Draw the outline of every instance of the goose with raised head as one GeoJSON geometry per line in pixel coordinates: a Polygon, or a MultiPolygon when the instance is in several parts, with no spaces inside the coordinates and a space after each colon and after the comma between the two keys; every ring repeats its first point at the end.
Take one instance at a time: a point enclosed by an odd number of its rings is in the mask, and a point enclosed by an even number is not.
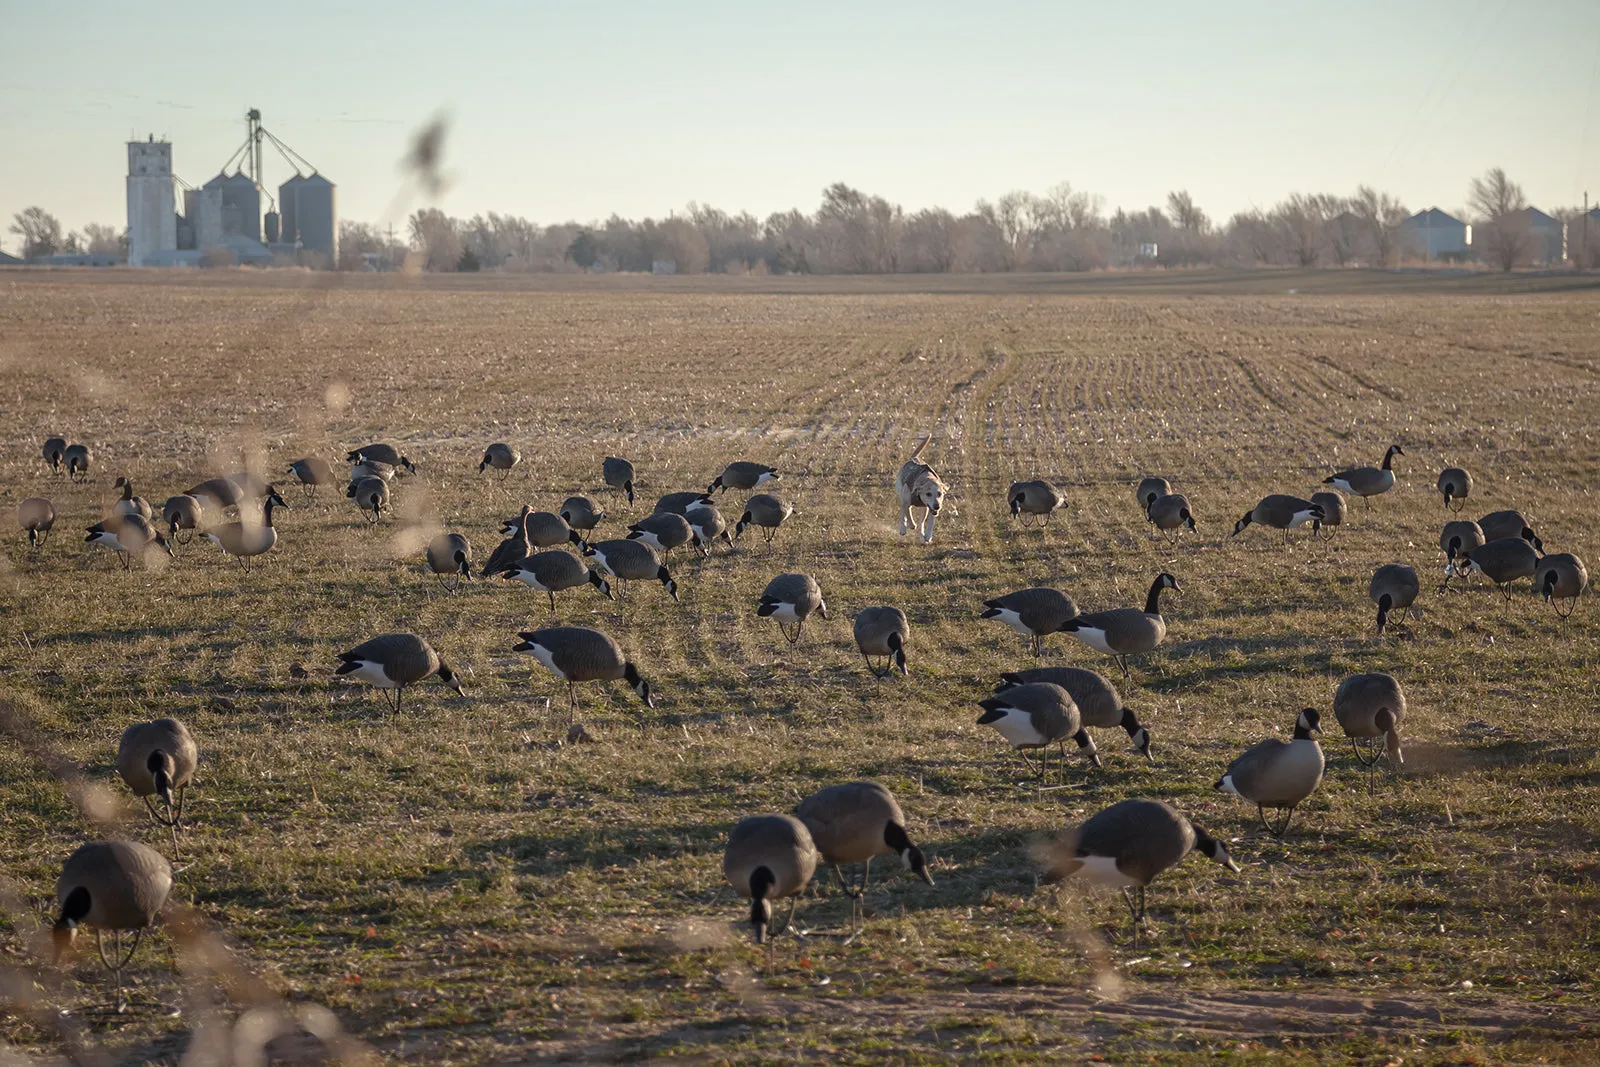
{"type": "Polygon", "coordinates": [[[1162,643],[1167,633],[1167,624],[1160,610],[1159,596],[1164,590],[1182,591],[1176,579],[1171,573],[1162,572],[1152,581],[1143,610],[1132,608],[1121,608],[1078,615],[1061,626],[1062,631],[1071,634],[1095,651],[1116,657],[1122,666],[1125,678],[1129,676],[1128,656],[1149,652],[1162,643]]]}
{"type": "Polygon", "coordinates": [[[1329,484],[1344,492],[1362,497],[1366,505],[1370,507],[1370,498],[1388,492],[1395,483],[1395,477],[1391,466],[1393,457],[1404,454],[1401,445],[1393,444],[1387,449],[1380,467],[1366,467],[1352,468],[1335,473],[1324,480],[1323,484],[1329,484]]]}
{"type": "Polygon", "coordinates": [[[425,639],[410,633],[392,633],[372,638],[339,655],[339,665],[334,674],[370,684],[377,688],[388,706],[398,713],[401,709],[404,689],[433,675],[465,698],[466,693],[458,675],[425,639]],[[391,704],[388,694],[391,689],[396,693],[391,704]]]}
{"type": "Polygon", "coordinates": [[[1053,589],[1042,587],[1031,587],[985,601],[980,618],[999,621],[1028,639],[1029,646],[1037,658],[1042,654],[1042,637],[1061,631],[1067,622],[1076,617],[1078,610],[1073,599],[1053,589]]]}
{"type": "Polygon", "coordinates": [[[264,554],[272,549],[278,541],[277,531],[273,524],[274,507],[289,507],[275,490],[266,497],[260,521],[238,521],[211,527],[205,530],[205,536],[224,552],[233,557],[244,567],[246,559],[264,554]]]}
{"type": "Polygon", "coordinates": [[[118,476],[112,488],[121,489],[121,494],[112,506],[112,514],[129,517],[136,516],[151,522],[153,515],[151,508],[145,499],[135,495],[132,481],[125,476],[118,476]]]}
{"type": "Polygon", "coordinates": [[[527,528],[529,519],[533,512],[532,506],[524,505],[515,523],[515,529],[507,534],[484,564],[480,573],[484,578],[501,572],[533,553],[534,547],[527,528]]]}
{"type": "Polygon", "coordinates": [[[1215,786],[1217,790],[1235,795],[1256,805],[1263,827],[1280,839],[1286,834],[1296,807],[1314,792],[1323,778],[1325,762],[1321,747],[1312,735],[1321,732],[1320,715],[1314,708],[1306,708],[1298,715],[1290,742],[1268,738],[1252,746],[1230,763],[1215,786]],[[1284,813],[1276,825],[1266,814],[1268,808],[1284,813]]]}

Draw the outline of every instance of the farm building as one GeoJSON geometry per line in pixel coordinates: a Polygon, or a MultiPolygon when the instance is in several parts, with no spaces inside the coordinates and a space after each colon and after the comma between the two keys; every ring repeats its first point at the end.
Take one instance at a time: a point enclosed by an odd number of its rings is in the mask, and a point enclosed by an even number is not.
{"type": "Polygon", "coordinates": [[[1566,227],[1562,221],[1534,207],[1527,207],[1525,211],[1531,241],[1530,258],[1535,265],[1550,265],[1564,263],[1566,259],[1566,227]]]}
{"type": "Polygon", "coordinates": [[[1460,258],[1467,253],[1471,239],[1470,226],[1436,207],[1432,207],[1405,220],[1401,225],[1402,242],[1408,253],[1428,259],[1444,258],[1449,259],[1460,258]]]}
{"type": "Polygon", "coordinates": [[[19,266],[24,265],[24,261],[19,258],[0,251],[0,266],[19,266]]]}

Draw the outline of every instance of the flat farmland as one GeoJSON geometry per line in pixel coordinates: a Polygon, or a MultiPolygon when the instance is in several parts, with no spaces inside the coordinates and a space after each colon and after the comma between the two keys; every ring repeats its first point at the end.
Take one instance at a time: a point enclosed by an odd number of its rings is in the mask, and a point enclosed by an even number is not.
{"type": "MultiPolygon", "coordinates": [[[[174,853],[114,775],[116,740],[131,722],[179,716],[202,747],[172,894],[224,940],[268,995],[325,1006],[385,1059],[459,1064],[539,1059],[880,1062],[1253,1059],[1588,1063],[1600,1058],[1600,611],[1587,593],[1565,623],[1521,581],[1508,601],[1484,583],[1441,591],[1439,470],[1460,464],[1477,479],[1463,518],[1518,507],[1546,545],[1600,563],[1600,290],[1578,283],[1369,277],[1355,285],[1334,272],[1173,283],[956,283],[438,280],[0,273],[0,693],[1,961],[35,1012],[0,1015],[0,1039],[44,1056],[66,1048],[49,1009],[105,1002],[93,948],[60,972],[44,956],[59,864],[82,841],[116,831],[174,853]],[[593,494],[611,515],[596,534],[617,537],[664,492],[704,487],[734,458],[774,464],[796,513],[768,546],[753,532],[703,562],[673,553],[681,604],[638,582],[619,606],[587,588],[557,596],[556,619],[616,636],[657,690],[652,711],[621,683],[580,686],[580,716],[594,743],[566,744],[565,686],[512,645],[551,617],[543,594],[493,579],[447,594],[422,567],[422,544],[440,529],[465,532],[481,562],[522,502],[555,511],[569,494],[593,494]],[[1086,610],[1137,605],[1159,571],[1178,576],[1165,645],[1120,671],[1064,633],[1047,639],[1043,663],[1092,667],[1113,678],[1154,738],[1150,764],[1115,730],[1096,731],[1103,769],[1069,753],[1063,777],[1038,780],[977,715],[1001,672],[1035,665],[1019,635],[978,617],[984,599],[1033,584],[1061,588],[1086,610]],[[837,939],[849,902],[821,872],[796,921],[815,935],[756,947],[720,865],[727,830],[744,814],[787,811],[822,785],[872,777],[894,789],[931,864],[932,888],[880,859],[861,936],[837,939]],[[1029,843],[1130,796],[1165,799],[1229,844],[1240,875],[1192,857],[1152,885],[1149,928],[1137,939],[1114,892],[1039,884],[1029,843]],[[111,503],[118,474],[156,505],[210,475],[248,469],[282,480],[278,547],[247,570],[200,538],[127,573],[82,533],[111,503]],[[1328,774],[1282,842],[1261,830],[1251,806],[1212,789],[1227,762],[1261,737],[1286,737],[1303,706],[1323,710],[1328,774]],[[1398,484],[1326,541],[1254,528],[1230,538],[1235,521],[1267,492],[1309,495],[1333,470],[1378,462],[1393,442],[1398,484]],[[1337,681],[1355,671],[1389,671],[1406,687],[1405,761],[1368,784],[1330,712],[1337,681]],[[425,635],[464,676],[466,698],[431,680],[411,689],[398,717],[368,688],[332,678],[338,652],[392,630],[425,635]],[[307,502],[285,473],[290,460],[393,441],[419,468],[394,483],[394,515],[374,527],[335,489],[307,502]],[[927,434],[926,455],[953,492],[931,547],[899,535],[893,474],[927,434]],[[792,649],[754,608],[769,578],[796,569],[818,578],[830,609],[792,649]],[[910,616],[909,678],[870,676],[850,637],[856,610],[896,604],[910,616]],[[1415,565],[1423,584],[1410,634],[1374,638],[1368,578],[1389,561],[1415,565]],[[1199,529],[1172,542],[1152,534],[1132,487],[1152,472],[1189,496],[1199,529]],[[1014,479],[1051,479],[1068,499],[1045,530],[1013,524],[1003,497],[1014,479]],[[76,485],[41,464],[39,446],[53,432],[93,446],[92,477],[76,485]],[[55,501],[56,533],[38,553],[17,538],[14,505],[35,494],[55,501]],[[640,498],[632,508],[599,480],[605,455],[634,460],[640,498]],[[476,470],[485,445],[504,439],[525,457],[506,479],[476,470]]],[[[146,943],[128,973],[136,1002],[248,1002],[198,971],[164,932],[146,943]]],[[[177,1062],[198,1028],[191,1011],[88,1019],[87,1039],[130,1061],[177,1062]]],[[[733,523],[745,494],[718,503],[733,523]]]]}

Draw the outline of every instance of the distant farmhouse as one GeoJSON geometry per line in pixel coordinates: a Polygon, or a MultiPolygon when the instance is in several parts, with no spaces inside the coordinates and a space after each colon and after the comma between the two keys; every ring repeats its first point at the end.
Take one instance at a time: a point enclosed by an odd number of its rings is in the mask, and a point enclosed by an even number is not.
{"type": "Polygon", "coordinates": [[[1471,226],[1436,207],[1432,207],[1405,220],[1401,225],[1402,246],[1410,254],[1428,259],[1460,259],[1467,256],[1471,241],[1471,226]]]}

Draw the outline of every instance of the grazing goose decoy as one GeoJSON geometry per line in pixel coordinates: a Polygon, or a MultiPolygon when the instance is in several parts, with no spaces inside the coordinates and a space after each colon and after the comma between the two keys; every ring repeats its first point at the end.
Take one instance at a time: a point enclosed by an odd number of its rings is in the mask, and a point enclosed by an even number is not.
{"type": "Polygon", "coordinates": [[[1483,574],[1490,579],[1507,599],[1511,598],[1509,584],[1520,579],[1534,577],[1540,558],[1540,550],[1521,537],[1486,541],[1484,545],[1458,552],[1444,583],[1446,586],[1451,576],[1463,576],[1473,573],[1483,574]]]}
{"type": "Polygon", "coordinates": [[[668,559],[672,549],[687,544],[696,537],[689,520],[680,514],[663,512],[650,515],[629,526],[628,539],[637,540],[661,552],[668,559]]]}
{"type": "Polygon", "coordinates": [[[757,615],[764,618],[769,617],[776,620],[784,637],[792,646],[798,642],[805,621],[814,612],[826,621],[830,617],[819,584],[811,576],[801,573],[783,573],[771,579],[761,597],[757,609],[757,615]]]}
{"type": "Polygon", "coordinates": [[[173,552],[167,539],[146,520],[136,515],[109,518],[88,528],[85,541],[116,551],[125,570],[131,570],[131,558],[136,555],[142,556],[151,544],[156,544],[171,556],[173,552]]]}
{"type": "Polygon", "coordinates": [[[67,445],[65,438],[58,436],[53,436],[46,439],[43,444],[42,451],[43,460],[51,467],[54,473],[59,474],[67,445]]]}
{"type": "Polygon", "coordinates": [[[302,486],[308,499],[314,499],[317,487],[336,484],[338,479],[331,465],[320,457],[308,456],[292,462],[287,471],[296,477],[302,486]]]}
{"type": "Polygon", "coordinates": [[[858,781],[824,788],[799,803],[793,814],[806,826],[822,862],[830,865],[841,887],[852,900],[852,918],[868,887],[872,858],[896,853],[905,867],[930,886],[934,884],[923,851],[912,843],[907,833],[904,814],[891,790],[876,781],[858,781]],[[839,865],[863,863],[860,883],[846,883],[839,865]]]}
{"type": "Polygon", "coordinates": [[[585,556],[593,558],[601,570],[619,581],[618,600],[625,595],[627,581],[658,579],[674,601],[678,600],[677,584],[654,549],[638,540],[616,539],[583,546],[585,556]]]}
{"type": "Polygon", "coordinates": [[[633,503],[636,477],[634,465],[628,460],[616,457],[607,457],[603,462],[603,480],[606,485],[624,493],[629,504],[633,503]]]}
{"type": "Polygon", "coordinates": [[[289,507],[275,490],[266,497],[260,521],[238,521],[211,527],[205,530],[205,536],[227,554],[234,557],[243,567],[247,558],[265,554],[276,545],[278,538],[273,522],[273,511],[275,507],[289,507]]]}
{"type": "Polygon", "coordinates": [[[352,466],[350,477],[352,483],[368,478],[378,478],[386,483],[392,481],[396,474],[397,468],[390,464],[372,460],[363,459],[352,466]]]}
{"type": "Polygon", "coordinates": [[[1062,624],[1061,631],[1072,634],[1091,649],[1118,658],[1126,679],[1129,675],[1127,656],[1151,651],[1165,639],[1167,626],[1158,606],[1161,591],[1168,589],[1181,592],[1178,582],[1170,573],[1162,572],[1153,582],[1148,592],[1144,609],[1120,608],[1080,615],[1062,624]]]}
{"type": "Polygon", "coordinates": [[[1158,498],[1150,506],[1147,519],[1162,533],[1180,532],[1185,528],[1192,532],[1196,532],[1196,524],[1186,497],[1181,494],[1169,494],[1158,498]]]}
{"type": "Polygon", "coordinates": [[[204,511],[199,501],[192,496],[181,494],[169,498],[165,503],[162,510],[162,522],[167,528],[169,537],[183,544],[189,543],[193,536],[193,532],[201,529],[204,522],[204,511]],[[189,531],[180,537],[179,531],[189,531]]]}
{"type": "Polygon", "coordinates": [[[228,477],[215,477],[204,481],[188,489],[184,494],[196,500],[204,510],[219,513],[230,507],[238,507],[246,499],[240,484],[228,477]]]}
{"type": "Polygon", "coordinates": [[[576,588],[585,584],[594,585],[607,599],[614,599],[609,585],[598,571],[591,569],[568,551],[558,549],[537,553],[520,561],[500,572],[502,579],[521,581],[532,589],[548,593],[551,613],[555,611],[554,592],[576,588]]]}
{"type": "Polygon", "coordinates": [[[1536,534],[1529,521],[1521,512],[1514,510],[1504,510],[1487,514],[1477,521],[1487,543],[1497,540],[1519,538],[1529,543],[1542,553],[1542,542],[1536,534]]]}
{"type": "Polygon", "coordinates": [[[718,491],[724,492],[730,488],[742,491],[749,491],[780,478],[776,468],[749,461],[736,461],[729,464],[708,487],[707,494],[718,491]]]}
{"type": "Polygon", "coordinates": [[[118,773],[134,794],[142,799],[152,819],[165,826],[176,828],[181,822],[185,792],[193,777],[199,753],[192,736],[184,724],[172,718],[163,718],[155,721],[128,726],[121,737],[116,762],[118,773]],[[156,809],[152,800],[153,795],[163,801],[167,813],[164,817],[156,809]]]}
{"type": "Polygon", "coordinates": [[[1382,636],[1391,611],[1399,610],[1404,614],[1417,615],[1412,606],[1420,590],[1420,582],[1416,570],[1410,566],[1399,564],[1386,564],[1376,569],[1369,584],[1369,597],[1377,607],[1377,635],[1382,636]]]}
{"type": "Polygon", "coordinates": [[[1051,683],[1065,690],[1079,709],[1081,725],[1085,727],[1108,728],[1120,727],[1126,732],[1133,747],[1153,763],[1150,734],[1131,709],[1125,706],[1119,693],[1110,681],[1095,671],[1073,667],[1043,667],[1004,673],[995,694],[1000,695],[1019,686],[1034,683],[1051,683]]]}
{"type": "MultiPolygon", "coordinates": [[[[1385,673],[1362,673],[1346,677],[1337,688],[1333,704],[1336,719],[1351,742],[1359,763],[1371,772],[1385,751],[1397,765],[1404,762],[1398,726],[1405,714],[1406,700],[1396,679],[1385,673]]],[[[1373,784],[1369,773],[1369,790],[1373,784]]]]}
{"type": "Polygon", "coordinates": [[[411,633],[394,633],[375,637],[339,655],[340,664],[334,673],[338,676],[349,676],[377,687],[386,704],[396,712],[400,711],[405,687],[435,675],[462,696],[467,696],[459,677],[425,639],[411,633]],[[391,704],[387,690],[395,690],[395,696],[391,704]]]}
{"type": "Polygon", "coordinates": [[[1142,510],[1146,513],[1148,519],[1151,506],[1158,498],[1172,494],[1172,487],[1167,479],[1155,476],[1144,476],[1138,483],[1136,489],[1136,497],[1142,510]]]}
{"type": "Polygon", "coordinates": [[[57,882],[56,895],[59,914],[52,931],[57,963],[70,951],[80,926],[94,927],[100,960],[114,977],[114,1011],[120,1014],[127,1006],[122,994],[122,972],[137,951],[144,931],[156,923],[172,889],[171,865],[158,852],[138,842],[112,841],[85,843],[68,857],[57,882]],[[123,931],[133,931],[132,945],[124,955],[121,945],[123,931]],[[108,931],[112,934],[112,953],[107,956],[102,935],[108,931]]]}
{"type": "Polygon", "coordinates": [[[1329,490],[1313,493],[1309,503],[1320,506],[1323,511],[1322,517],[1313,521],[1313,536],[1317,536],[1324,527],[1342,527],[1347,516],[1347,504],[1344,497],[1336,491],[1329,490]]]}
{"type": "Polygon", "coordinates": [[[40,548],[46,543],[56,517],[55,510],[51,501],[40,497],[31,497],[23,500],[19,503],[17,511],[18,522],[26,535],[31,548],[40,548]]]}
{"type": "Polygon", "coordinates": [[[1284,531],[1284,545],[1289,544],[1289,531],[1310,522],[1322,522],[1326,516],[1323,507],[1310,501],[1284,494],[1272,494],[1265,497],[1238,521],[1231,536],[1236,536],[1253,523],[1284,531]]]}
{"type": "Polygon", "coordinates": [[[793,506],[774,494],[758,494],[749,498],[744,511],[734,530],[734,538],[739,538],[745,529],[753,525],[762,527],[764,540],[770,544],[778,529],[794,512],[793,506]]]}
{"type": "Polygon", "coordinates": [[[1029,525],[1031,517],[1041,517],[1041,525],[1048,525],[1051,514],[1065,504],[1065,498],[1058,488],[1045,479],[1014,482],[1007,491],[1007,498],[1011,516],[1023,525],[1029,525]]]}
{"type": "Polygon", "coordinates": [[[1480,547],[1488,542],[1484,532],[1478,523],[1468,520],[1456,520],[1445,523],[1442,529],[1439,541],[1440,548],[1446,555],[1448,561],[1453,561],[1458,554],[1480,547]]]}
{"type": "Polygon", "coordinates": [[[124,476],[119,476],[114,483],[113,488],[121,489],[121,495],[112,507],[112,514],[127,517],[137,516],[149,521],[153,518],[152,511],[148,502],[134,494],[131,480],[124,476]]]}
{"type": "Polygon", "coordinates": [[[713,498],[708,494],[697,492],[675,492],[662,495],[654,505],[653,513],[672,513],[687,517],[687,511],[694,507],[712,504],[713,498]]]}
{"type": "Polygon", "coordinates": [[[532,506],[524,505],[516,522],[515,528],[494,550],[483,566],[481,575],[485,577],[502,572],[533,553],[534,547],[527,528],[528,522],[533,512],[532,506]]]}
{"type": "Polygon", "coordinates": [[[693,543],[703,556],[709,557],[714,542],[719,538],[726,542],[730,550],[734,547],[732,537],[725,519],[715,506],[708,504],[697,504],[688,509],[684,514],[694,534],[693,543]]]}
{"type": "Polygon", "coordinates": [[[486,449],[480,462],[479,473],[483,473],[485,469],[492,467],[505,475],[522,460],[521,453],[508,443],[498,442],[491,445],[486,449]]]}
{"type": "Polygon", "coordinates": [[[797,818],[785,815],[749,816],[739,822],[730,833],[724,856],[724,876],[741,897],[751,900],[750,920],[756,943],[765,943],[771,932],[781,933],[789,929],[801,893],[813,878],[819,857],[808,830],[797,818]],[[795,897],[787,917],[774,927],[772,901],[795,897]]]}
{"type": "Polygon", "coordinates": [[[1397,444],[1392,444],[1386,452],[1381,467],[1361,467],[1341,471],[1326,478],[1323,484],[1332,485],[1346,493],[1354,494],[1363,498],[1366,506],[1370,506],[1370,497],[1383,494],[1393,487],[1395,480],[1391,465],[1394,455],[1404,455],[1403,449],[1397,444]]]}
{"type": "MultiPolygon", "coordinates": [[[[985,712],[975,721],[980,725],[991,726],[1031,765],[1025,750],[1047,748],[1053,744],[1058,746],[1061,769],[1065,766],[1065,740],[1072,738],[1094,766],[1102,766],[1096,746],[1082,725],[1079,709],[1068,692],[1060,686],[1045,682],[1033,682],[1009,688],[979,702],[985,712]]],[[[1039,773],[1044,775],[1047,753],[1040,760],[1039,773]]]]}
{"type": "Polygon", "coordinates": [[[364,460],[386,464],[393,468],[404,468],[408,473],[416,474],[416,467],[412,462],[391,445],[375,443],[352,450],[346,454],[346,459],[353,464],[359,464],[364,460]]]}
{"type": "Polygon", "coordinates": [[[1559,553],[1545,556],[1539,561],[1533,586],[1546,602],[1554,604],[1558,615],[1564,618],[1569,617],[1576,606],[1577,599],[1588,585],[1588,576],[1586,566],[1580,558],[1571,553],[1559,553]],[[1562,600],[1568,601],[1567,611],[1563,612],[1560,604],[1555,602],[1562,600]]]}
{"type": "Polygon", "coordinates": [[[1122,890],[1136,929],[1146,918],[1146,887],[1160,874],[1194,851],[1237,874],[1240,870],[1223,842],[1212,837],[1171,807],[1159,801],[1138,798],[1123,800],[1097,813],[1073,831],[1043,843],[1035,852],[1044,869],[1043,882],[1057,882],[1078,875],[1093,883],[1122,890]],[[1138,904],[1136,908],[1129,889],[1138,888],[1138,904]]]}
{"type": "Polygon", "coordinates": [[[580,682],[623,680],[634,690],[647,707],[654,708],[651,685],[640,674],[634,663],[628,659],[616,641],[597,630],[581,627],[552,627],[530,632],[518,632],[519,642],[512,651],[528,653],[569,685],[569,723],[574,720],[576,707],[576,684],[580,682]]]}
{"type": "Polygon", "coordinates": [[[426,561],[431,572],[438,576],[438,581],[444,586],[444,575],[455,575],[454,584],[445,587],[453,591],[459,589],[460,583],[471,578],[470,567],[472,556],[470,543],[462,533],[446,532],[434,537],[426,547],[426,561]]]}
{"type": "Polygon", "coordinates": [[[80,443],[74,443],[68,445],[63,451],[63,460],[66,464],[69,477],[79,481],[86,480],[88,476],[91,452],[88,446],[80,443]]]}
{"type": "Polygon", "coordinates": [[[592,531],[606,518],[606,514],[595,500],[587,496],[579,495],[567,498],[560,507],[559,515],[573,530],[592,531]]]}
{"type": "Polygon", "coordinates": [[[383,511],[388,508],[390,497],[388,485],[383,478],[372,476],[365,476],[352,481],[347,489],[347,497],[355,502],[366,520],[374,525],[381,520],[383,511]],[[371,517],[366,516],[370,510],[371,517]]]}
{"type": "Polygon", "coordinates": [[[880,673],[873,661],[873,657],[882,657],[885,661],[882,674],[887,675],[897,666],[904,677],[908,674],[905,650],[909,637],[909,621],[901,609],[889,605],[863,608],[855,617],[853,628],[854,637],[871,673],[876,676],[880,673]]]}
{"type": "Polygon", "coordinates": [[[1296,807],[1314,792],[1322,780],[1325,767],[1324,754],[1312,734],[1321,732],[1319,712],[1308,707],[1298,715],[1291,742],[1268,738],[1252,746],[1231,762],[1214,789],[1238,796],[1257,805],[1262,826],[1274,836],[1282,838],[1287,831],[1296,807]],[[1264,814],[1269,808],[1285,813],[1277,826],[1264,814]]]}
{"type": "Polygon", "coordinates": [[[560,516],[552,512],[538,511],[528,513],[524,519],[528,537],[534,548],[548,548],[570,543],[581,546],[585,543],[580,534],[569,526],[560,516]]]}
{"type": "Polygon", "coordinates": [[[1042,637],[1061,631],[1065,623],[1076,617],[1078,610],[1074,600],[1052,588],[1032,587],[1007,594],[998,598],[985,601],[981,618],[998,620],[1027,638],[1036,658],[1042,654],[1042,637]]]}
{"type": "Polygon", "coordinates": [[[1437,488],[1442,493],[1444,508],[1460,512],[1471,493],[1472,481],[1470,473],[1460,467],[1450,467],[1442,471],[1437,482],[1437,488]]]}

